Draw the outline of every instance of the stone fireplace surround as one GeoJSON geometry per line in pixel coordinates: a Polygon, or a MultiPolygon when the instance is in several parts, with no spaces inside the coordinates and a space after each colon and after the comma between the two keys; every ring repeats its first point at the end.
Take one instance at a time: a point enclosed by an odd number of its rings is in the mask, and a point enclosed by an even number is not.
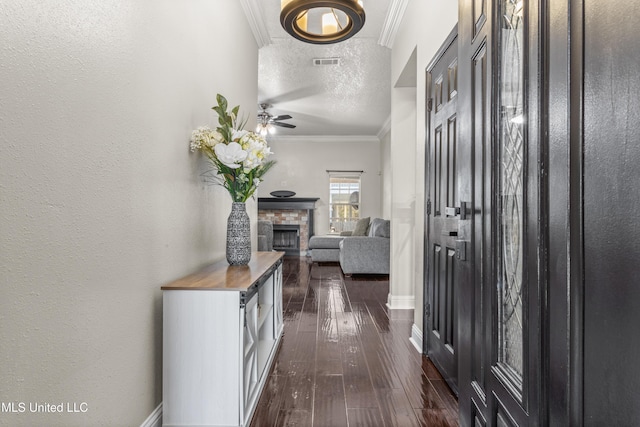
{"type": "Polygon", "coordinates": [[[282,198],[272,198],[258,198],[258,220],[269,220],[275,225],[279,224],[284,225],[300,225],[300,254],[305,256],[308,249],[308,244],[310,237],[314,235],[313,226],[313,220],[315,204],[319,198],[302,198],[298,197],[282,198]]]}

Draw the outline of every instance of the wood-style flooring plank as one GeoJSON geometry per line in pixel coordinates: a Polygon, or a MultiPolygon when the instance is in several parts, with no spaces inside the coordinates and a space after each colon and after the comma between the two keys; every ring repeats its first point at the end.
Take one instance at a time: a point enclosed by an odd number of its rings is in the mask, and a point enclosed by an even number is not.
{"type": "Polygon", "coordinates": [[[299,332],[314,332],[317,330],[319,297],[317,293],[320,284],[319,280],[312,279],[309,284],[302,309],[300,321],[298,329],[299,332]]]}
{"type": "Polygon", "coordinates": [[[412,407],[416,409],[447,409],[438,392],[430,381],[424,375],[420,375],[413,378],[409,376],[402,379],[404,389],[408,397],[412,407]]]}
{"type": "Polygon", "coordinates": [[[456,398],[449,387],[444,380],[440,381],[436,380],[430,380],[434,388],[438,393],[443,402],[443,407],[449,410],[450,412],[457,413],[458,409],[458,403],[456,398]]]}
{"type": "Polygon", "coordinates": [[[312,426],[312,412],[305,410],[281,410],[278,417],[277,422],[272,425],[274,426],[297,427],[308,426],[312,426]]]}
{"type": "Polygon", "coordinates": [[[289,368],[286,385],[285,384],[280,407],[281,410],[290,411],[295,410],[312,411],[314,402],[315,362],[291,362],[289,368]]]}
{"type": "Polygon", "coordinates": [[[347,415],[348,423],[349,427],[379,427],[384,425],[378,406],[373,408],[347,408],[347,415]]]}
{"type": "Polygon", "coordinates": [[[388,426],[407,427],[420,426],[418,419],[403,389],[380,389],[375,391],[377,391],[380,408],[384,424],[388,426]]]}
{"type": "Polygon", "coordinates": [[[346,402],[348,408],[366,408],[377,407],[378,405],[369,370],[361,344],[358,342],[352,342],[342,349],[342,365],[345,386],[346,402]]]}
{"type": "Polygon", "coordinates": [[[450,414],[448,410],[442,409],[416,409],[415,412],[421,426],[425,426],[436,427],[455,427],[458,425],[457,420],[452,419],[450,414]]]}
{"type": "Polygon", "coordinates": [[[280,405],[287,379],[287,376],[274,375],[270,375],[262,393],[262,397],[257,405],[253,418],[252,427],[270,427],[274,426],[278,417],[280,410],[280,405]]]}
{"type": "Polygon", "coordinates": [[[320,375],[316,377],[316,385],[313,415],[313,425],[320,427],[343,427],[347,426],[347,414],[345,400],[343,379],[342,375],[320,375]]]}

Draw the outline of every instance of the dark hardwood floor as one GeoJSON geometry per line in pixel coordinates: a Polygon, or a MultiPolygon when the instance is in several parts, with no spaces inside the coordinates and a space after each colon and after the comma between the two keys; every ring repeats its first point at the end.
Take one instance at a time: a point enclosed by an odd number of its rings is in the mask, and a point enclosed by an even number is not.
{"type": "Polygon", "coordinates": [[[389,284],[385,277],[344,277],[338,265],[312,264],[306,258],[285,258],[283,296],[285,325],[281,345],[250,426],[314,426],[318,427],[339,426],[458,426],[457,401],[432,363],[418,353],[409,341],[413,319],[413,310],[387,310],[386,305],[389,284]]]}

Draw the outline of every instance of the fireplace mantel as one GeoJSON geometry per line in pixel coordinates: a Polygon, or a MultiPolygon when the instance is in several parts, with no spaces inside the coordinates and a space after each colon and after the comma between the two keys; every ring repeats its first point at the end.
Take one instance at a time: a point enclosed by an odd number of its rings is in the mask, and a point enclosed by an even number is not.
{"type": "Polygon", "coordinates": [[[308,198],[298,197],[280,198],[273,197],[269,198],[258,198],[258,209],[276,209],[307,210],[311,210],[315,208],[315,203],[320,198],[308,198]]]}

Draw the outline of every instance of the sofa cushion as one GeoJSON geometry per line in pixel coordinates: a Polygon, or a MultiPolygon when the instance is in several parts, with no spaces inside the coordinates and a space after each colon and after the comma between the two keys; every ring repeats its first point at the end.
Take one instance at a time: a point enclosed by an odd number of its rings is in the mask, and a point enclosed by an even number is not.
{"type": "Polygon", "coordinates": [[[351,236],[367,236],[367,234],[370,222],[370,217],[365,217],[367,218],[362,218],[357,221],[354,229],[351,234],[351,236]]]}
{"type": "Polygon", "coordinates": [[[381,237],[390,238],[390,220],[386,220],[378,218],[374,218],[371,222],[369,229],[368,237],[381,237]]]}
{"type": "Polygon", "coordinates": [[[309,249],[339,249],[339,244],[344,238],[343,236],[333,235],[327,235],[321,236],[317,235],[311,237],[309,241],[309,249]]]}

